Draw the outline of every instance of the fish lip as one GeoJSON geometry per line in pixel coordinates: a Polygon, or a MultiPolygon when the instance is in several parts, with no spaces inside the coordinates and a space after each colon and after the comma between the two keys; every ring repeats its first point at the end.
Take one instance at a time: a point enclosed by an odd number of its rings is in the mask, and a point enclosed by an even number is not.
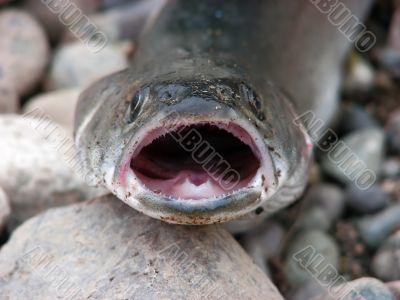
{"type": "Polygon", "coordinates": [[[235,219],[248,213],[260,205],[261,200],[268,198],[274,194],[277,186],[274,175],[274,168],[271,156],[258,130],[248,121],[235,116],[219,118],[212,116],[195,117],[179,121],[180,126],[182,122],[186,124],[213,123],[233,123],[243,128],[251,137],[256,145],[261,165],[257,172],[248,185],[227,195],[222,195],[218,197],[193,200],[188,199],[182,200],[158,194],[150,190],[139,180],[130,167],[131,158],[141,149],[135,146],[140,144],[150,130],[169,124],[172,128],[175,124],[165,114],[161,114],[156,121],[138,131],[131,139],[114,173],[110,187],[119,198],[134,208],[152,217],[164,220],[171,223],[186,224],[207,224],[223,222],[235,219]],[[262,174],[267,179],[262,182],[262,174]]]}

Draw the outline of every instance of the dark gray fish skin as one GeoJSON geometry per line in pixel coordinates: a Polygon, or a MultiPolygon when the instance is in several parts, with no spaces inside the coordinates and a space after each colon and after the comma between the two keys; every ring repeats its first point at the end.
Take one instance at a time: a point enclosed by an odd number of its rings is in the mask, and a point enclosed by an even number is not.
{"type": "MultiPolygon", "coordinates": [[[[93,174],[124,202],[147,215],[174,223],[185,224],[208,224],[239,219],[245,220],[259,218],[287,206],[301,194],[306,183],[311,150],[310,140],[302,127],[297,126],[292,122],[296,117],[293,106],[287,98],[275,85],[282,87],[291,94],[299,112],[314,108],[317,115],[326,119],[332,110],[323,105],[335,106],[341,61],[349,46],[348,42],[309,1],[213,0],[200,1],[176,0],[168,1],[160,13],[153,15],[141,40],[131,68],[105,78],[89,87],[81,96],[77,110],[75,139],[84,165],[89,174],[93,174]],[[148,190],[129,166],[139,147],[151,132],[163,129],[165,134],[182,126],[200,123],[236,124],[244,129],[251,138],[260,166],[258,172],[247,186],[216,198],[184,200],[167,196],[148,190]]],[[[370,1],[343,1],[359,16],[365,14],[370,1]]]]}

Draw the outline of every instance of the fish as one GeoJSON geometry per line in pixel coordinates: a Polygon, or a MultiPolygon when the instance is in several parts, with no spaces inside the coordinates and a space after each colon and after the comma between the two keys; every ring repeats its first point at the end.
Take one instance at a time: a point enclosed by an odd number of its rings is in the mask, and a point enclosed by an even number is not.
{"type": "MultiPolygon", "coordinates": [[[[75,142],[82,166],[95,182],[103,185],[129,206],[151,217],[177,224],[200,225],[228,222],[234,228],[246,228],[289,205],[301,196],[306,186],[310,166],[313,160],[313,143],[304,125],[295,122],[300,114],[311,111],[322,120],[329,121],[336,107],[341,76],[341,65],[352,44],[340,30],[331,23],[320,8],[335,1],[249,0],[168,0],[150,13],[138,42],[138,48],[128,69],[107,76],[94,83],[81,94],[76,111],[75,126],[75,142]]],[[[342,2],[357,19],[363,20],[373,1],[346,0],[342,2]]]]}

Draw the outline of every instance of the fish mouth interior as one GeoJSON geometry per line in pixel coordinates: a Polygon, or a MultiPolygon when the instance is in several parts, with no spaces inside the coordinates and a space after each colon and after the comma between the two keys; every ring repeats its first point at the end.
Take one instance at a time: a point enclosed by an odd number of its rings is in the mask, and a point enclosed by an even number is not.
{"type": "Polygon", "coordinates": [[[256,175],[261,164],[258,151],[253,139],[247,131],[235,123],[212,123],[204,122],[176,127],[170,129],[160,128],[150,131],[139,144],[130,162],[130,166],[135,175],[147,189],[170,198],[182,200],[194,200],[218,198],[248,186],[256,175]]]}

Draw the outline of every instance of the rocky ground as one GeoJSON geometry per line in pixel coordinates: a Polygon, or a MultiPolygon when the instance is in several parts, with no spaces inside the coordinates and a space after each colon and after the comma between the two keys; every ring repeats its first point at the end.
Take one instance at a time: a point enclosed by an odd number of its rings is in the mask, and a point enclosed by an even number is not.
{"type": "Polygon", "coordinates": [[[96,79],[126,67],[135,50],[135,41],[124,40],[125,35],[136,35],[142,26],[140,22],[129,24],[128,10],[114,8],[127,0],[71,0],[110,40],[101,51],[94,53],[72,28],[61,24],[57,12],[63,1],[12,1],[0,0],[0,295],[0,299],[198,299],[282,299],[302,300],[343,299],[400,299],[400,2],[395,0],[378,0],[366,24],[377,38],[377,44],[365,54],[353,49],[346,61],[340,108],[333,123],[328,126],[348,148],[347,153],[316,146],[316,161],[312,168],[308,188],[300,201],[273,216],[252,232],[239,234],[234,239],[223,228],[213,227],[191,229],[165,224],[138,214],[112,197],[103,189],[89,186],[76,171],[77,164],[72,139],[74,108],[81,90],[96,79]],[[376,177],[369,189],[363,189],[362,178],[353,178],[347,154],[364,162],[363,167],[376,177]],[[120,25],[128,22],[130,30],[122,30],[120,25]]]}

